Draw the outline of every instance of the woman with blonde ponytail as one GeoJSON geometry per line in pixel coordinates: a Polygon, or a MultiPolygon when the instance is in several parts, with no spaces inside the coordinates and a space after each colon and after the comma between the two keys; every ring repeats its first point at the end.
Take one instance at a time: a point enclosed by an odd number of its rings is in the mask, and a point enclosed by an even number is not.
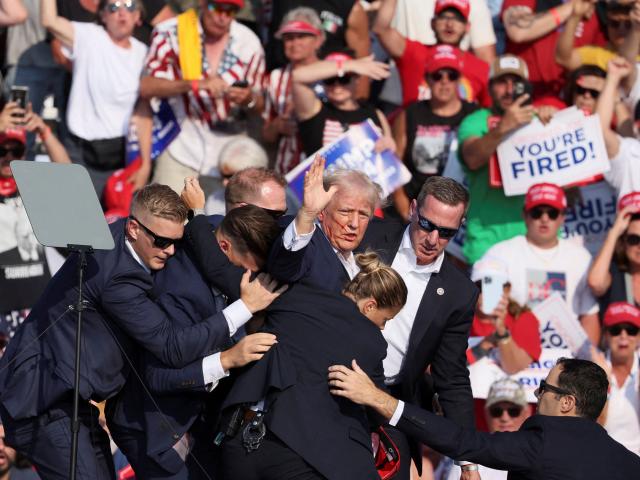
{"type": "Polygon", "coordinates": [[[293,285],[266,310],[265,331],[276,334],[277,342],[262,358],[237,378],[225,402],[223,414],[233,418],[251,418],[250,423],[241,422],[236,434],[223,440],[222,465],[222,478],[266,479],[283,479],[286,472],[300,472],[295,478],[315,479],[378,478],[371,446],[371,428],[365,410],[330,394],[326,379],[329,366],[336,363],[350,364],[353,359],[381,386],[384,380],[382,361],[386,355],[387,345],[381,332],[386,322],[395,316],[406,303],[407,288],[398,273],[383,263],[374,252],[356,255],[356,261],[361,270],[344,288],[342,294],[323,290],[300,283],[293,285]],[[259,433],[261,427],[253,426],[256,417],[264,428],[264,437],[259,441],[258,452],[247,454],[247,438],[259,433]],[[255,413],[257,403],[262,411],[255,413]]]}

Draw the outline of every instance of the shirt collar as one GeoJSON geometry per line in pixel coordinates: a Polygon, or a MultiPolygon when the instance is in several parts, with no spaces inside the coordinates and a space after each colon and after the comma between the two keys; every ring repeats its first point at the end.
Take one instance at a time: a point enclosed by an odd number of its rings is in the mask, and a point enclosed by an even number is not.
{"type": "Polygon", "coordinates": [[[438,257],[431,263],[426,265],[417,265],[417,258],[411,242],[410,231],[410,225],[405,229],[399,249],[399,251],[405,259],[410,270],[415,272],[424,274],[439,273],[444,259],[444,251],[442,251],[438,257]]]}
{"type": "Polygon", "coordinates": [[[139,256],[135,251],[132,246],[128,239],[125,238],[125,244],[127,248],[133,257],[136,262],[140,264],[145,271],[150,274],[151,274],[151,272],[150,268],[146,265],[144,263],[139,256]]]}

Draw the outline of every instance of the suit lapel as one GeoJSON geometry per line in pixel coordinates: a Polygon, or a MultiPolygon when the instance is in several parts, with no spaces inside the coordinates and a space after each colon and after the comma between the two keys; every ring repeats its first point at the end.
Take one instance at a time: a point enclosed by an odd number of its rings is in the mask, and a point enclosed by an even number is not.
{"type": "Polygon", "coordinates": [[[439,315],[445,300],[446,292],[443,287],[443,281],[442,276],[438,273],[433,273],[429,281],[421,300],[410,335],[409,345],[407,353],[407,357],[411,357],[425,337],[429,328],[433,322],[439,315]]]}

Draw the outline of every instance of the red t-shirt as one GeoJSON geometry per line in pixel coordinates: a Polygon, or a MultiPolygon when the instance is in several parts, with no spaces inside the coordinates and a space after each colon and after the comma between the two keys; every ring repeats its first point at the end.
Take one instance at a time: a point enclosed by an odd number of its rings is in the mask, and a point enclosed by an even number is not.
{"type": "MultiPolygon", "coordinates": [[[[522,58],[527,64],[529,72],[529,79],[533,86],[534,96],[551,95],[559,95],[565,83],[564,76],[564,69],[555,62],[555,50],[562,26],[560,27],[543,37],[531,42],[519,43],[514,43],[507,38],[506,51],[522,58]]],[[[586,45],[605,45],[604,29],[594,13],[589,20],[581,22],[576,30],[574,46],[578,47],[586,45]]],[[[532,12],[536,12],[536,0],[504,0],[501,13],[501,19],[504,23],[504,12],[509,8],[515,6],[522,6],[529,7],[532,12]]]]}
{"type": "MultiPolygon", "coordinates": [[[[538,360],[541,353],[541,342],[539,330],[539,323],[533,312],[527,311],[520,314],[516,320],[508,313],[505,319],[505,326],[509,331],[513,339],[519,347],[526,351],[529,356],[534,360],[538,360]]],[[[474,316],[473,322],[471,328],[470,336],[485,337],[495,332],[495,326],[491,323],[484,322],[480,321],[478,317],[474,316]]]]}
{"type": "MultiPolygon", "coordinates": [[[[426,66],[436,51],[436,46],[428,46],[416,41],[407,39],[405,48],[402,56],[394,59],[400,75],[403,93],[403,105],[407,106],[411,102],[428,98],[428,86],[424,78],[426,66]]],[[[460,98],[469,102],[477,102],[486,108],[492,104],[488,89],[489,65],[470,53],[461,51],[462,57],[462,77],[460,81],[460,98]]]]}

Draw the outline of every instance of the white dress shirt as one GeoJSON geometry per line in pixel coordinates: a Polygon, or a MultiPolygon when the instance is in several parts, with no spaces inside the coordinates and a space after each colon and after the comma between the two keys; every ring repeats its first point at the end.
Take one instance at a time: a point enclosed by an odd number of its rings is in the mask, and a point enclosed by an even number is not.
{"type": "Polygon", "coordinates": [[[444,251],[429,265],[417,265],[417,259],[411,241],[408,226],[403,235],[400,246],[392,264],[392,268],[397,271],[404,280],[408,288],[407,302],[400,312],[390,321],[386,325],[382,333],[388,344],[387,355],[383,363],[385,375],[385,383],[391,385],[398,382],[408,348],[410,335],[418,309],[432,273],[438,273],[444,259],[444,251]]]}
{"type": "MultiPolygon", "coordinates": [[[[221,353],[217,352],[203,358],[202,363],[203,378],[206,390],[210,392],[215,388],[221,379],[228,376],[229,372],[222,367],[220,357],[221,353]]],[[[251,319],[252,314],[241,299],[239,299],[225,308],[222,312],[227,322],[230,336],[234,335],[238,329],[251,319]]],[[[125,239],[125,244],[134,259],[144,268],[147,273],[151,274],[151,270],[141,259],[132,246],[128,239],[125,239]]]]}

